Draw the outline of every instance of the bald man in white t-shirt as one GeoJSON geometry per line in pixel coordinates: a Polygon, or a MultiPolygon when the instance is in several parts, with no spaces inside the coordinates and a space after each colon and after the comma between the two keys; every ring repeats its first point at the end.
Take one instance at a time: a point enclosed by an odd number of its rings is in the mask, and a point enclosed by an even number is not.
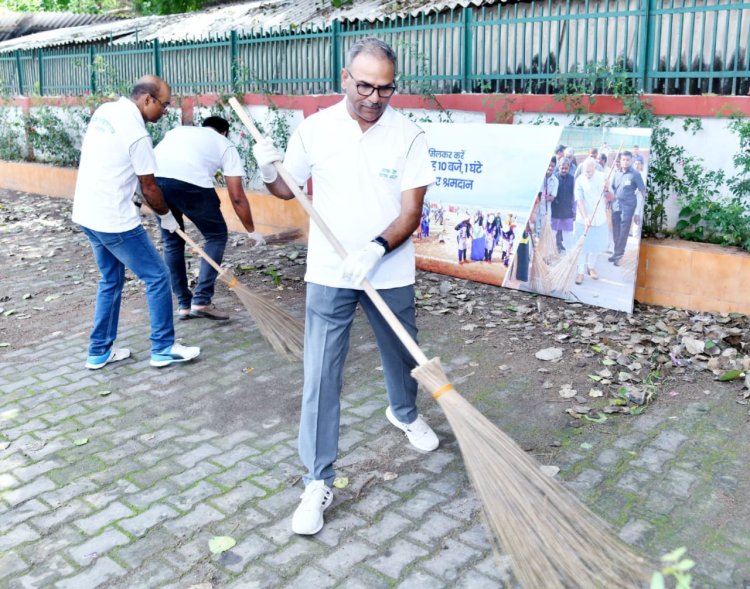
{"type": "MultiPolygon", "coordinates": [[[[184,216],[188,217],[205,238],[204,250],[217,264],[221,264],[228,237],[228,229],[220,209],[220,200],[214,188],[214,178],[218,170],[222,172],[234,210],[251,238],[258,244],[265,241],[255,230],[252,214],[243,186],[244,166],[236,148],[228,138],[229,124],[223,117],[212,116],[205,119],[202,127],[182,126],[169,131],[155,149],[157,165],[157,182],[170,209],[184,231],[184,216]]],[[[217,310],[212,301],[218,271],[202,259],[196,286],[190,291],[184,257],[185,243],[180,236],[162,229],[165,261],[170,273],[172,289],[178,300],[178,319],[204,318],[214,320],[228,320],[229,316],[217,310]]]]}

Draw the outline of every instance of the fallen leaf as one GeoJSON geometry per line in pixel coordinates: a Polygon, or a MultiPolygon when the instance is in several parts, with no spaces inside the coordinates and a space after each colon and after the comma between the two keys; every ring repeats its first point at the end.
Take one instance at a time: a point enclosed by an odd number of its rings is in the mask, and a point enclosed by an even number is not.
{"type": "Polygon", "coordinates": [[[728,370],[719,375],[718,380],[722,382],[726,382],[738,379],[743,377],[746,375],[742,371],[738,370],[728,370]]]}
{"type": "Polygon", "coordinates": [[[587,396],[595,398],[602,397],[604,393],[600,390],[591,388],[587,396]]]}
{"type": "Polygon", "coordinates": [[[346,488],[349,484],[349,480],[348,477],[336,477],[333,482],[333,486],[338,489],[342,489],[346,488]]]}
{"type": "Polygon", "coordinates": [[[112,393],[111,392],[110,390],[102,390],[101,392],[100,390],[98,394],[101,396],[107,396],[112,393]]]}
{"type": "Polygon", "coordinates": [[[583,417],[587,420],[594,423],[602,423],[608,420],[605,414],[601,412],[597,412],[598,417],[592,417],[588,415],[584,415],[583,417]]]}
{"type": "Polygon", "coordinates": [[[209,549],[212,554],[219,554],[224,552],[230,549],[236,545],[236,541],[232,537],[226,536],[215,536],[210,539],[208,543],[209,549]]]}
{"type": "Polygon", "coordinates": [[[546,475],[553,477],[560,472],[560,468],[556,466],[550,465],[540,465],[540,471],[546,475]]]}
{"type": "Polygon", "coordinates": [[[89,441],[89,439],[84,437],[85,438],[78,438],[73,440],[73,444],[77,446],[81,446],[87,444],[89,441]]]}
{"type": "Polygon", "coordinates": [[[559,392],[559,395],[564,398],[571,398],[577,396],[577,391],[571,387],[573,386],[569,384],[563,384],[559,392]]]}
{"type": "Polygon", "coordinates": [[[389,481],[397,479],[399,475],[393,472],[387,472],[383,474],[383,478],[385,481],[389,481]]]}
{"type": "Polygon", "coordinates": [[[252,367],[247,367],[243,369],[243,372],[249,375],[250,374],[254,371],[254,368],[252,367]]]}

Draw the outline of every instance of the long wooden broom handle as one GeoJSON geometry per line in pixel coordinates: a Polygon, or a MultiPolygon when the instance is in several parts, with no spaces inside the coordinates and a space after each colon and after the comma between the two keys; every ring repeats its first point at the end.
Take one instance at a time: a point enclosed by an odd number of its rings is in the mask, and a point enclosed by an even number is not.
{"type": "Polygon", "coordinates": [[[179,227],[174,231],[208,263],[220,274],[225,273],[225,270],[214,260],[195,242],[182,230],[179,227]]]}
{"type": "MultiPolygon", "coordinates": [[[[426,356],[376,290],[365,278],[361,284],[368,296],[399,339],[420,366],[430,362],[426,356]]],[[[284,180],[296,199],[325,236],[343,260],[349,254],[330,229],[309,200],[300,189],[281,161],[274,162],[274,163],[280,177],[284,180]]],[[[250,116],[235,98],[231,96],[229,103],[248,130],[256,142],[262,141],[264,137],[258,130],[250,116]]]]}

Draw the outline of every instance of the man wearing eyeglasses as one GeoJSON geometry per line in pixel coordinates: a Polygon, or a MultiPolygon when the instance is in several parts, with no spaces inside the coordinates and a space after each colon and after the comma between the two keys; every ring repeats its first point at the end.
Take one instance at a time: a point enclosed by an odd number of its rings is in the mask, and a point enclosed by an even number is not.
{"type": "MultiPolygon", "coordinates": [[[[337,455],[343,368],[349,345],[349,335],[357,304],[361,305],[373,329],[380,353],[389,403],[385,417],[406,434],[410,443],[421,452],[437,449],[438,438],[416,409],[417,384],[409,374],[416,364],[361,288],[365,277],[374,286],[413,338],[417,333],[414,302],[415,250],[410,238],[419,225],[425,193],[435,179],[423,130],[388,105],[395,90],[396,57],[391,47],[376,38],[367,38],[352,46],[340,79],[345,96],[343,101],[304,120],[292,136],[283,163],[300,186],[312,177],[314,188],[313,205],[350,254],[343,262],[318,227],[311,223],[308,245],[304,380],[299,440],[300,459],[307,470],[304,479],[306,487],[292,521],[292,530],[299,534],[316,534],[323,526],[323,512],[332,502],[333,465],[337,455]]],[[[284,200],[294,196],[272,164],[282,158],[268,138],[253,148],[264,181],[271,192],[284,200]]]]}
{"type": "Polygon", "coordinates": [[[147,204],[160,216],[162,228],[174,231],[178,226],[164,199],[155,179],[156,164],[152,142],[144,123],[158,121],[170,104],[171,88],[157,76],[144,76],[135,83],[130,96],[101,105],[94,113],[83,140],[72,214],[73,221],[79,224],[89,240],[101,274],[96,299],[93,328],[90,337],[86,368],[95,370],[130,357],[130,350],[115,347],[126,266],[145,283],[151,328],[151,366],[160,367],[191,360],[199,355],[201,348],[185,346],[175,341],[171,293],[167,268],[142,225],[139,210],[133,200],[135,191],[140,189],[147,204]]]}

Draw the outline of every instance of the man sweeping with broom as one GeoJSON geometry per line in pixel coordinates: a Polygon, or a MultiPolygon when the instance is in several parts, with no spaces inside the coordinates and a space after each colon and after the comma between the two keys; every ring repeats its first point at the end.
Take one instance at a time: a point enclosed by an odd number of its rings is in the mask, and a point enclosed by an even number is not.
{"type": "MultiPolygon", "coordinates": [[[[340,103],[305,119],[291,138],[283,163],[299,186],[312,176],[315,192],[313,205],[350,253],[344,262],[316,225],[310,225],[306,278],[307,284],[303,395],[299,439],[299,455],[306,469],[304,494],[292,520],[292,530],[299,534],[316,534],[323,526],[323,512],[332,502],[333,464],[337,456],[343,368],[349,345],[349,335],[357,304],[361,305],[373,329],[381,356],[389,403],[385,417],[405,434],[413,446],[423,452],[437,449],[438,438],[416,410],[417,383],[409,373],[417,365],[360,286],[366,276],[411,335],[416,338],[414,291],[415,271],[415,249],[409,238],[420,223],[425,191],[435,181],[423,131],[388,105],[395,90],[396,57],[390,46],[372,37],[352,45],[340,81],[346,97],[340,103]]],[[[282,199],[294,199],[294,193],[272,165],[282,158],[269,139],[256,143],[253,152],[268,190],[282,199]]]]}

